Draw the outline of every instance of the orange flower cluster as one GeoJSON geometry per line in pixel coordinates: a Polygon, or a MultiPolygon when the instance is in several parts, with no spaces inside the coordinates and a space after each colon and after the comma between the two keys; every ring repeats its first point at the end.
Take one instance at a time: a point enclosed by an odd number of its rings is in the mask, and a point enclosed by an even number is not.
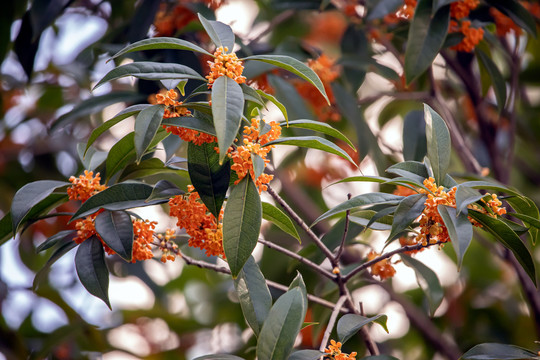
{"type": "Polygon", "coordinates": [[[452,18],[459,20],[463,18],[468,17],[471,10],[473,10],[477,8],[480,2],[479,0],[459,0],[451,3],[450,8],[450,13],[452,18]]]}
{"type": "MultiPolygon", "coordinates": [[[[371,266],[371,274],[378,276],[382,280],[393,277],[395,275],[396,271],[389,259],[384,259],[371,266]]],[[[381,255],[371,250],[368,254],[368,262],[376,258],[381,255]]]]}
{"type": "Polygon", "coordinates": [[[402,20],[407,20],[411,19],[414,15],[417,4],[417,0],[404,0],[404,4],[394,13],[389,14],[384,17],[383,21],[387,24],[395,24],[402,20]]]}
{"type": "Polygon", "coordinates": [[[517,25],[514,22],[511,18],[505,15],[494,7],[491,7],[489,11],[495,22],[496,28],[496,32],[498,36],[504,36],[508,33],[512,31],[517,35],[521,35],[522,29],[517,25]]]}
{"type": "Polygon", "coordinates": [[[69,180],[73,185],[66,190],[70,200],[79,200],[84,202],[97,193],[107,188],[105,185],[101,185],[100,182],[101,178],[98,172],[95,177],[92,171],[85,170],[83,175],[80,175],[77,179],[73,176],[70,177],[69,180]]]}
{"type": "Polygon", "coordinates": [[[341,350],[342,343],[341,342],[337,342],[334,340],[330,340],[330,345],[324,350],[325,354],[324,357],[325,359],[342,360],[356,360],[357,353],[353,352],[350,354],[343,353],[341,350]]]}
{"type": "Polygon", "coordinates": [[[150,244],[153,242],[154,232],[155,227],[158,223],[154,221],[142,220],[138,219],[133,221],[133,228],[134,234],[133,251],[132,262],[141,261],[151,259],[153,255],[150,244]]]}
{"type": "MultiPolygon", "coordinates": [[[[202,202],[198,193],[194,191],[194,187],[189,185],[187,194],[175,196],[169,200],[170,212],[170,216],[174,216],[178,220],[176,224],[179,228],[183,228],[190,237],[188,245],[192,247],[197,247],[205,251],[207,256],[220,256],[225,257],[222,241],[223,237],[222,226],[211,213],[209,213],[207,208],[202,202]]],[[[219,221],[222,217],[222,214],[220,214],[219,221]]]]}
{"type": "Polygon", "coordinates": [[[483,39],[484,31],[482,28],[477,28],[471,27],[471,22],[467,20],[461,22],[460,26],[455,20],[451,20],[450,25],[450,32],[461,32],[465,36],[461,42],[455,46],[451,47],[451,49],[464,52],[472,52],[478,43],[483,39]]]}
{"type": "Polygon", "coordinates": [[[208,80],[208,88],[211,88],[216,79],[222,76],[227,76],[235,81],[239,84],[245,83],[246,79],[242,74],[244,68],[241,59],[240,61],[235,53],[228,53],[228,48],[218,47],[214,53],[214,61],[208,61],[208,65],[210,66],[210,73],[206,77],[208,80]]]}
{"type": "Polygon", "coordinates": [[[225,3],[225,0],[178,0],[176,6],[175,4],[173,9],[169,4],[162,2],[154,20],[154,26],[158,36],[173,36],[177,30],[181,30],[192,21],[197,20],[197,15],[188,7],[193,3],[202,3],[213,10],[215,10],[225,3]]]}
{"type": "MultiPolygon", "coordinates": [[[[298,92],[312,107],[317,117],[321,121],[338,121],[341,117],[339,113],[334,106],[328,105],[327,101],[319,92],[314,90],[312,85],[304,81],[298,81],[295,85],[298,92]]],[[[340,71],[339,66],[336,65],[334,60],[323,54],[318,59],[314,60],[312,59],[308,60],[309,67],[318,75],[322,82],[329,99],[331,103],[336,102],[330,84],[339,77],[340,71]]]]}
{"type": "Polygon", "coordinates": [[[256,154],[263,159],[266,167],[270,160],[265,158],[274,146],[263,146],[281,136],[281,128],[279,124],[273,121],[268,124],[272,128],[261,136],[259,126],[259,121],[253,117],[251,126],[244,126],[244,137],[242,146],[238,146],[231,152],[227,155],[234,161],[231,167],[237,174],[239,179],[234,183],[237,184],[249,173],[254,181],[259,190],[259,194],[267,189],[266,185],[273,179],[273,175],[263,173],[255,179],[254,166],[253,168],[252,154],[256,154]]]}
{"type": "Polygon", "coordinates": [[[403,196],[408,196],[412,195],[417,194],[417,192],[410,188],[405,186],[397,185],[396,189],[393,192],[394,195],[403,196]]]}

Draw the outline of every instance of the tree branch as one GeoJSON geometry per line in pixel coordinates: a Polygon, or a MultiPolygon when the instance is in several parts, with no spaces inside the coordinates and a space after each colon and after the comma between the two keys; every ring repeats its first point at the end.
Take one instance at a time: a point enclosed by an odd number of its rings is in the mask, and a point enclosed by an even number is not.
{"type": "Polygon", "coordinates": [[[319,349],[322,353],[326,347],[330,337],[330,335],[335,324],[339,310],[345,302],[347,300],[346,296],[342,295],[339,299],[334,310],[332,312],[328,323],[322,340],[319,349]]]}

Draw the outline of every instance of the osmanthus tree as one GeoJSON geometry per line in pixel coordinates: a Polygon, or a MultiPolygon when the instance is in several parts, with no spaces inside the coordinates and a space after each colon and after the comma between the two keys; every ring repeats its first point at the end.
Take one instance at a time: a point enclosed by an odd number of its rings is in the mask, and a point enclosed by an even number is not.
{"type": "MultiPolygon", "coordinates": [[[[400,299],[384,282],[396,274],[395,265],[400,262],[413,269],[427,303],[425,311],[432,317],[446,296],[436,273],[414,256],[420,251],[451,251],[460,270],[473,243],[484,245],[483,252],[508,262],[517,276],[537,328],[540,314],[533,249],[540,229],[540,213],[534,201],[507,184],[512,157],[505,153],[517,134],[517,101],[529,93],[519,85],[521,42],[536,34],[535,14],[540,10],[536,3],[512,1],[381,0],[367,3],[352,1],[308,2],[308,7],[338,12],[348,22],[341,35],[341,57],[338,63],[325,54],[305,62],[290,56],[286,47],[259,55],[244,46],[242,58],[232,51],[239,42],[228,25],[191,13],[189,21],[173,22],[164,9],[156,18],[156,30],[163,35],[171,35],[196,22],[198,36],[210,39],[197,43],[174,37],[156,37],[130,43],[110,58],[119,64],[94,85],[94,89],[128,76],[160,85],[161,89],[146,102],[131,105],[93,129],[87,141],[77,147],[85,171],[66,180],[36,180],[21,187],[12,198],[10,210],[0,221],[0,245],[51,218],[70,216],[68,225],[35,247],[48,258],[35,276],[34,287],[42,286],[53,263],[74,249],[76,274],[86,290],[109,307],[109,275],[120,262],[125,269],[159,257],[163,263],[182,260],[187,265],[230,276],[242,318],[240,327],[249,327],[249,340],[234,354],[205,355],[197,359],[395,359],[401,344],[376,344],[367,328],[371,324],[388,331],[386,314],[365,314],[362,304],[356,303],[352,292],[376,281],[403,305],[410,320],[436,352],[448,359],[539,359],[538,352],[498,341],[460,346],[445,337],[425,312],[400,299]],[[375,162],[379,175],[332,176],[330,188],[346,183],[369,182],[379,184],[380,192],[343,196],[344,201],[313,216],[308,203],[296,200],[293,181],[280,176],[284,198],[271,182],[283,167],[304,161],[305,149],[313,149],[355,169],[367,156],[375,162]],[[394,98],[380,118],[404,113],[403,152],[395,151],[367,125],[357,102],[367,106],[384,95],[394,98]],[[157,62],[139,55],[166,50],[193,54],[209,64],[204,74],[188,62],[157,62]],[[396,89],[368,98],[356,97],[360,86],[371,71],[392,81],[396,89]],[[158,234],[156,219],[143,219],[132,209],[163,205],[177,226],[158,234]],[[112,127],[134,116],[134,129],[106,149],[94,146],[112,127]],[[458,118],[466,113],[473,124],[488,162],[472,153],[458,118]],[[380,250],[359,240],[374,231],[386,231],[386,241],[380,250]],[[276,167],[272,160],[272,149],[293,145],[295,150],[276,167]],[[257,244],[273,252],[271,266],[262,266],[254,252],[257,244]],[[394,56],[403,74],[378,62],[374,51],[394,56]],[[264,218],[280,231],[279,241],[268,240],[260,227],[264,218]],[[462,161],[465,174],[449,175],[452,153],[462,161]],[[293,281],[277,280],[272,267],[288,267],[293,281]],[[453,74],[441,80],[434,62],[443,61],[453,74]],[[281,122],[264,120],[271,105],[278,111],[281,122]],[[462,109],[451,105],[445,96],[464,96],[462,109]],[[497,53],[511,70],[506,76],[499,70],[497,53]],[[315,328],[311,345],[298,341],[315,328]],[[342,117],[354,126],[354,130],[338,122],[342,117]],[[497,179],[486,178],[490,166],[497,179]],[[350,141],[348,133],[357,134],[358,142],[350,141]],[[66,204],[75,204],[75,210],[65,212],[66,204]],[[357,257],[356,247],[367,250],[357,257]],[[264,192],[272,202],[260,200],[264,192]],[[133,62],[122,61],[131,55],[133,62]]],[[[89,98],[53,122],[52,130],[72,124],[76,119],[126,98],[114,92],[89,98]]],[[[275,8],[261,1],[258,6],[272,10],[307,6],[276,2],[275,8]]],[[[272,24],[276,31],[295,15],[294,11],[285,13],[272,24]]],[[[82,350],[96,350],[91,344],[81,343],[82,350]]],[[[179,356],[172,350],[166,356],[179,356]]],[[[482,276],[489,278],[489,267],[482,276]]]]}

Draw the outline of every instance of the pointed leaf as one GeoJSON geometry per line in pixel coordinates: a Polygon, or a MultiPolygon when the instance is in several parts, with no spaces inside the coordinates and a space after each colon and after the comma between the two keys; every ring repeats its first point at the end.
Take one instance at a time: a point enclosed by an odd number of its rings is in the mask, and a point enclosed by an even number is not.
{"type": "Polygon", "coordinates": [[[272,298],[264,277],[254,259],[250,256],[248,260],[234,281],[235,288],[237,293],[244,317],[249,325],[253,330],[257,337],[267,317],[272,305],[272,298]]]}
{"type": "Polygon", "coordinates": [[[260,61],[271,64],[291,72],[299,76],[307,81],[317,88],[326,100],[329,105],[330,102],[326,93],[323,83],[314,71],[306,65],[298,60],[288,56],[280,55],[255,55],[241,59],[245,61],[250,60],[260,61]]]}
{"type": "Polygon", "coordinates": [[[137,163],[139,163],[142,157],[147,151],[159,128],[160,127],[164,112],[164,105],[156,105],[149,108],[147,108],[141,111],[136,118],[134,129],[134,141],[137,163]]]}
{"type": "Polygon", "coordinates": [[[339,183],[348,182],[367,182],[384,183],[391,180],[391,179],[383,177],[377,176],[353,176],[338,181],[327,186],[331,186],[339,183]]]}
{"type": "Polygon", "coordinates": [[[383,204],[390,205],[397,205],[404,197],[396,195],[384,193],[374,192],[376,193],[371,193],[359,195],[348,200],[329,210],[317,218],[311,226],[323,220],[336,214],[364,206],[369,205],[383,204]]]}
{"type": "Polygon", "coordinates": [[[339,156],[347,160],[353,164],[356,165],[353,159],[342,149],[338,146],[331,142],[326,139],[320,137],[314,136],[299,136],[297,137],[285,137],[277,139],[266,144],[263,146],[278,145],[291,145],[296,146],[316,149],[328,152],[339,156]]]}
{"type": "Polygon", "coordinates": [[[432,108],[425,104],[424,105],[424,116],[426,124],[427,150],[427,156],[431,164],[436,184],[441,185],[446,175],[446,173],[450,163],[451,149],[451,143],[449,131],[443,119],[432,108]]]}
{"type": "Polygon", "coordinates": [[[97,236],[92,236],[92,237],[84,241],[79,247],[75,256],[75,262],[77,274],[82,284],[88,292],[102,300],[111,310],[111,307],[108,296],[109,276],[108,269],[105,262],[103,246],[97,236]]]}
{"type": "Polygon", "coordinates": [[[427,155],[427,148],[425,128],[426,128],[423,113],[417,110],[413,110],[405,116],[403,126],[403,152],[404,160],[415,161],[421,161],[427,155]]]}
{"type": "Polygon", "coordinates": [[[145,62],[141,61],[119,66],[109,72],[94,86],[93,91],[105,83],[128,76],[133,76],[140,79],[149,80],[176,79],[192,79],[205,81],[205,78],[189,67],[180,64],[172,63],[145,62]]]}
{"type": "Polygon", "coordinates": [[[380,0],[374,4],[371,8],[369,8],[367,19],[369,21],[382,18],[388,14],[393,13],[399,9],[399,7],[403,5],[403,0],[380,0]]]}
{"type": "Polygon", "coordinates": [[[456,210],[458,214],[462,213],[467,214],[467,206],[474,203],[479,200],[484,196],[467,186],[458,185],[456,188],[456,196],[455,194],[456,202],[456,210]]]}
{"type": "Polygon", "coordinates": [[[475,211],[469,209],[469,215],[483,226],[483,229],[492,234],[496,240],[512,251],[516,258],[536,286],[535,266],[531,254],[525,245],[519,237],[509,226],[499,219],[493,218],[488,215],[475,211]]]}
{"type": "Polygon", "coordinates": [[[491,58],[484,52],[480,49],[476,49],[475,53],[476,53],[478,59],[482,64],[485,68],[491,80],[496,97],[497,101],[497,106],[500,112],[505,106],[506,102],[506,84],[503,76],[491,58]]]}
{"type": "Polygon", "coordinates": [[[113,211],[118,210],[124,210],[139,207],[149,206],[166,202],[166,200],[159,199],[150,201],[146,201],[151,194],[153,189],[152,186],[141,183],[118,183],[96,194],[83,203],[76,213],[73,215],[72,220],[84,217],[94,213],[103,208],[104,209],[113,211]]]}
{"type": "Polygon", "coordinates": [[[151,158],[142,161],[138,164],[134,163],[126,166],[124,170],[119,177],[120,180],[124,180],[142,178],[158,174],[175,174],[182,177],[187,179],[188,177],[187,169],[183,169],[175,166],[171,164],[165,165],[160,159],[156,158],[151,158]]]}
{"type": "Polygon", "coordinates": [[[159,199],[169,199],[177,195],[181,195],[185,193],[184,191],[180,189],[173,183],[167,180],[159,180],[155,185],[149,197],[145,201],[147,202],[159,199]]]}
{"type": "Polygon", "coordinates": [[[173,126],[177,126],[185,128],[194,130],[215,136],[216,132],[212,124],[198,117],[176,117],[172,118],[167,118],[162,120],[162,125],[173,126]]]}
{"type": "Polygon", "coordinates": [[[189,50],[205,54],[211,56],[211,54],[198,46],[187,41],[171,37],[157,37],[155,38],[147,39],[139,41],[127,46],[115,54],[111,59],[114,59],[127,53],[144,50],[170,49],[183,50],[189,50]]]}
{"type": "Polygon", "coordinates": [[[217,143],[204,143],[200,145],[196,145],[191,142],[188,145],[188,169],[191,181],[196,190],[199,194],[203,202],[212,214],[219,219],[219,214],[229,186],[230,174],[230,162],[228,159],[223,164],[219,165],[219,156],[214,149],[217,143]]]}
{"type": "Polygon", "coordinates": [[[60,240],[60,244],[56,250],[53,253],[44,266],[37,272],[32,285],[33,290],[36,290],[41,282],[46,279],[46,275],[47,276],[52,265],[59,259],[66,254],[78,245],[68,237],[66,237],[60,240]]]}
{"type": "Polygon", "coordinates": [[[400,254],[401,258],[405,265],[409,266],[415,271],[418,284],[426,295],[429,304],[430,316],[433,316],[435,312],[440,305],[444,297],[444,291],[436,274],[428,267],[421,262],[411,257],[404,254],[400,254]]]}
{"type": "Polygon", "coordinates": [[[244,102],[244,97],[241,87],[232,79],[226,76],[221,76],[213,82],[212,91],[212,111],[214,118],[214,126],[218,140],[219,146],[219,160],[221,164],[227,155],[227,150],[236,138],[240,125],[243,112],[244,102]]]}
{"type": "Polygon", "coordinates": [[[233,51],[235,40],[234,34],[229,26],[221,22],[208,20],[199,13],[198,15],[199,19],[205,30],[214,44],[218,47],[228,47],[228,53],[233,51]]]}
{"type": "Polygon", "coordinates": [[[301,289],[296,287],[284,294],[279,298],[272,307],[265,322],[264,323],[259,336],[257,347],[257,359],[278,360],[286,359],[291,352],[296,338],[301,328],[305,316],[306,310],[301,289]]]}
{"type": "Polygon", "coordinates": [[[540,359],[538,353],[517,346],[504,344],[492,343],[483,343],[475,346],[466,352],[460,359],[465,360],[536,360],[540,359]]]}
{"type": "Polygon", "coordinates": [[[469,246],[473,236],[473,227],[468,217],[467,213],[462,212],[458,214],[455,208],[442,205],[438,205],[438,211],[446,226],[453,246],[457,256],[458,270],[461,266],[464,255],[469,246]]]}
{"type": "Polygon", "coordinates": [[[363,316],[354,314],[344,314],[338,321],[337,326],[337,330],[338,338],[340,342],[345,343],[349,339],[355,334],[357,333],[359,329],[368,324],[372,322],[376,322],[384,328],[386,332],[388,332],[387,325],[386,327],[387,316],[382,314],[367,318],[363,316]]]}
{"type": "Polygon", "coordinates": [[[271,222],[285,232],[300,241],[300,237],[295,226],[292,221],[283,211],[271,204],[266,202],[262,202],[262,215],[263,219],[271,222]]]}
{"type": "Polygon", "coordinates": [[[262,212],[261,200],[257,189],[250,176],[246,176],[239,184],[233,186],[228,199],[223,218],[223,247],[233,277],[237,276],[250,256],[257,243],[260,231],[262,212]]]}
{"type": "Polygon", "coordinates": [[[62,240],[69,238],[74,237],[76,230],[63,230],[52,236],[48,238],[36,248],[36,253],[46,250],[52,247],[62,240]]]}
{"type": "Polygon", "coordinates": [[[414,161],[404,161],[391,166],[385,172],[401,176],[414,181],[418,183],[418,184],[422,184],[424,180],[428,178],[429,176],[428,172],[425,165],[423,163],[414,161]]]}
{"type": "Polygon", "coordinates": [[[301,120],[296,120],[285,123],[279,124],[282,126],[301,128],[317,131],[341,140],[347,143],[351,148],[355,149],[354,144],[342,133],[328,124],[323,122],[303,119],[299,119],[301,120]]]}
{"type": "Polygon", "coordinates": [[[263,158],[257,154],[253,153],[251,155],[254,173],[254,178],[256,179],[263,173],[266,166],[266,165],[263,158]]]}
{"type": "Polygon", "coordinates": [[[301,351],[296,351],[291,354],[288,358],[288,360],[317,360],[321,358],[324,354],[324,353],[318,350],[299,350],[301,351]]]}
{"type": "Polygon", "coordinates": [[[392,229],[387,241],[391,240],[397,235],[407,228],[411,223],[421,215],[425,207],[425,202],[428,195],[422,194],[415,194],[404,198],[398,205],[394,214],[394,220],[392,225],[392,229]]]}
{"type": "Polygon", "coordinates": [[[71,184],[67,182],[48,180],[40,180],[25,185],[17,191],[13,198],[11,207],[12,227],[15,233],[18,232],[22,221],[35,205],[49,196],[55,189],[71,184]]]}
{"type": "Polygon", "coordinates": [[[432,0],[419,0],[408,34],[407,47],[405,53],[405,64],[404,68],[407,84],[409,84],[415,79],[427,70],[441,49],[448,33],[450,18],[450,6],[441,7],[432,17],[432,0]]]}
{"type": "Polygon", "coordinates": [[[287,111],[285,106],[280,102],[272,95],[264,92],[265,91],[260,90],[256,90],[258,94],[271,102],[280,110],[284,117],[286,122],[288,122],[288,116],[287,111]]]}
{"type": "Polygon", "coordinates": [[[12,238],[13,234],[12,220],[11,213],[12,212],[8,212],[0,221],[0,246],[12,238]]]}
{"type": "Polygon", "coordinates": [[[263,99],[258,91],[244,83],[240,85],[244,94],[244,97],[246,101],[250,101],[262,107],[266,106],[265,105],[265,103],[263,99]]]}
{"type": "Polygon", "coordinates": [[[132,261],[134,235],[133,224],[130,215],[124,211],[104,211],[97,216],[95,220],[95,227],[97,232],[105,243],[121,257],[128,262],[132,261]]]}

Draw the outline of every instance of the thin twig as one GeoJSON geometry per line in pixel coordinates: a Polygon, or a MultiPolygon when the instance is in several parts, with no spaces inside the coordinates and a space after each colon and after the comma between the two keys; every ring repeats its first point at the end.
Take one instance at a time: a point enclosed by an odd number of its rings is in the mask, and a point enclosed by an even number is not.
{"type": "Polygon", "coordinates": [[[337,317],[340,311],[339,310],[345,302],[347,300],[346,296],[341,296],[337,302],[335,308],[332,312],[329,321],[325,330],[324,335],[319,348],[319,349],[322,353],[326,347],[330,337],[333,328],[337,319],[337,317]]]}
{"type": "Polygon", "coordinates": [[[330,279],[334,280],[337,276],[323,268],[319,265],[314,263],[308,259],[298,254],[276,244],[266,240],[259,238],[258,242],[271,249],[273,249],[282,253],[308,266],[318,273],[330,279]]]}

